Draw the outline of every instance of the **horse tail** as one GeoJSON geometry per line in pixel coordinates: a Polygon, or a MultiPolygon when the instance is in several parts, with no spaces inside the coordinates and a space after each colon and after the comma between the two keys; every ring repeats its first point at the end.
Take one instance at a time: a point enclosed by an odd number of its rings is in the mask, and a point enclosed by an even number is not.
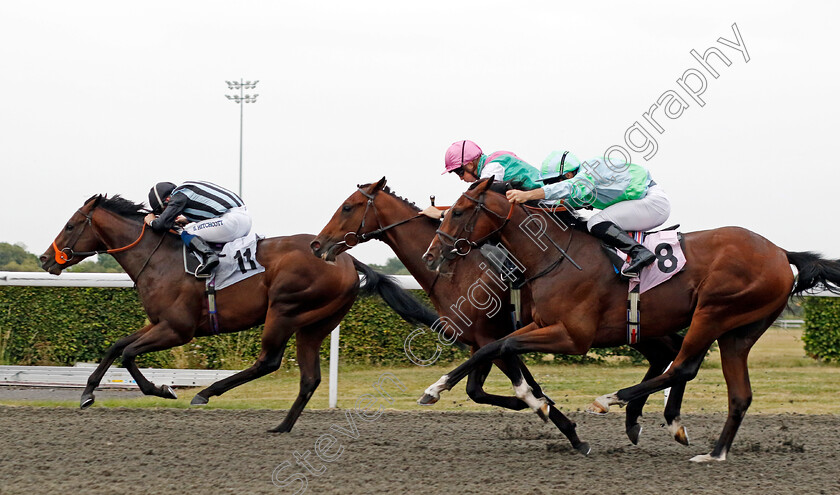
{"type": "Polygon", "coordinates": [[[365,284],[360,288],[363,295],[377,294],[396,312],[404,319],[412,324],[421,324],[431,327],[438,318],[437,314],[430,308],[422,303],[407,291],[401,288],[395,278],[378,272],[351,256],[355,269],[365,277],[365,284]]]}
{"type": "Polygon", "coordinates": [[[824,259],[817,254],[812,252],[785,252],[790,263],[797,267],[798,274],[795,286],[792,291],[793,295],[799,295],[806,291],[817,287],[821,287],[830,292],[840,295],[840,260],[830,260],[824,259]]]}

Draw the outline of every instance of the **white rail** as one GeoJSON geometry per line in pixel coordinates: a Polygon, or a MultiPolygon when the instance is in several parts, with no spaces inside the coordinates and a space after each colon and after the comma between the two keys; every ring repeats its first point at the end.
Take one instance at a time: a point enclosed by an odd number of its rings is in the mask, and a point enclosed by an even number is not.
{"type": "MultiPolygon", "coordinates": [[[[95,287],[112,288],[133,287],[133,282],[126,273],[63,273],[57,276],[40,272],[10,272],[0,271],[0,286],[78,287],[95,287]]],[[[85,367],[0,366],[0,385],[56,386],[83,387],[91,370],[85,367]]],[[[143,369],[143,374],[156,383],[174,386],[203,386],[236,373],[236,371],[206,370],[163,370],[143,369]]],[[[339,326],[331,332],[329,367],[329,408],[337,407],[337,392],[339,345],[339,326]]],[[[132,387],[136,385],[126,370],[119,368],[113,368],[106,373],[102,383],[102,387],[132,387]]],[[[402,289],[422,289],[419,284],[412,276],[394,275],[402,289]]]]}

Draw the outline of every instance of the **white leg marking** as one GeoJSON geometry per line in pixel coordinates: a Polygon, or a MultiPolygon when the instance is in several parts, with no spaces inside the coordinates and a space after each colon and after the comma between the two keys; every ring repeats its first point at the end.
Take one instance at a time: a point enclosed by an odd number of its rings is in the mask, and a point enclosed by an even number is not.
{"type": "Polygon", "coordinates": [[[727,456],[727,451],[722,451],[719,457],[714,457],[710,454],[706,454],[695,456],[690,459],[691,462],[702,463],[714,461],[725,461],[727,456]]]}
{"type": "Polygon", "coordinates": [[[525,402],[532,410],[537,411],[544,407],[547,402],[544,398],[537,399],[532,393],[532,389],[523,379],[520,383],[513,386],[516,397],[525,402]]]}
{"type": "Polygon", "coordinates": [[[595,414],[606,414],[609,410],[611,405],[618,405],[622,406],[626,405],[626,402],[619,400],[616,393],[603,395],[595,399],[592,405],[586,411],[595,414]]]}
{"type": "Polygon", "coordinates": [[[681,425],[680,424],[680,419],[679,417],[674,419],[672,423],[667,426],[667,428],[670,434],[674,437],[676,436],[679,431],[681,425]]]}
{"type": "Polygon", "coordinates": [[[447,390],[445,383],[448,379],[448,375],[443,375],[439,380],[430,386],[425,390],[425,394],[428,394],[436,399],[440,399],[440,392],[447,390]]]}

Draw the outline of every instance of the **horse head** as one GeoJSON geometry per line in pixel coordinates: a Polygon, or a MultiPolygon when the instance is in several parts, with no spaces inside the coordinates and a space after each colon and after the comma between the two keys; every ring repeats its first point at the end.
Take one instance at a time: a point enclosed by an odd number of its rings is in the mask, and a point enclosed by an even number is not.
{"type": "Polygon", "coordinates": [[[110,198],[103,195],[95,195],[87,200],[70,218],[52,244],[39,258],[43,269],[54,275],[94,254],[121,252],[130,249],[139,243],[146,229],[142,219],[149,211],[141,204],[132,202],[117,195],[110,198]],[[115,244],[124,246],[108,249],[115,244]],[[140,230],[139,238],[136,231],[140,230]]]}
{"type": "Polygon", "coordinates": [[[93,226],[92,216],[95,208],[108,197],[101,195],[95,195],[87,200],[82,207],[76,210],[64,226],[49,248],[39,257],[43,269],[54,275],[59,275],[64,269],[76,264],[100,249],[104,247],[102,239],[97,235],[93,226]]]}
{"type": "Polygon", "coordinates": [[[423,256],[429,269],[451,274],[448,265],[465,256],[474,248],[478,248],[489,240],[495,240],[501,231],[510,220],[514,210],[514,205],[509,203],[502,192],[511,186],[505,182],[494,182],[493,177],[475,182],[461,196],[445,215],[436,236],[423,256]]]}
{"type": "Polygon", "coordinates": [[[350,195],[337,210],[329,222],[309,245],[315,255],[331,263],[339,254],[371,238],[366,235],[380,228],[378,216],[376,212],[375,200],[378,192],[386,186],[386,178],[382,177],[378,182],[357,186],[357,191],[350,195]]]}

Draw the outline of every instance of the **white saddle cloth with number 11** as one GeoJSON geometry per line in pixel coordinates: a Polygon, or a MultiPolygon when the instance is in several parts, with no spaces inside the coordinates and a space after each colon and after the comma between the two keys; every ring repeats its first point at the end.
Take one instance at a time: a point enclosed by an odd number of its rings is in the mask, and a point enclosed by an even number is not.
{"type": "Polygon", "coordinates": [[[252,233],[244,237],[236,239],[225,244],[221,252],[220,263],[215,271],[215,290],[221,290],[254,275],[264,272],[266,268],[257,262],[257,242],[265,237],[252,233]]]}

